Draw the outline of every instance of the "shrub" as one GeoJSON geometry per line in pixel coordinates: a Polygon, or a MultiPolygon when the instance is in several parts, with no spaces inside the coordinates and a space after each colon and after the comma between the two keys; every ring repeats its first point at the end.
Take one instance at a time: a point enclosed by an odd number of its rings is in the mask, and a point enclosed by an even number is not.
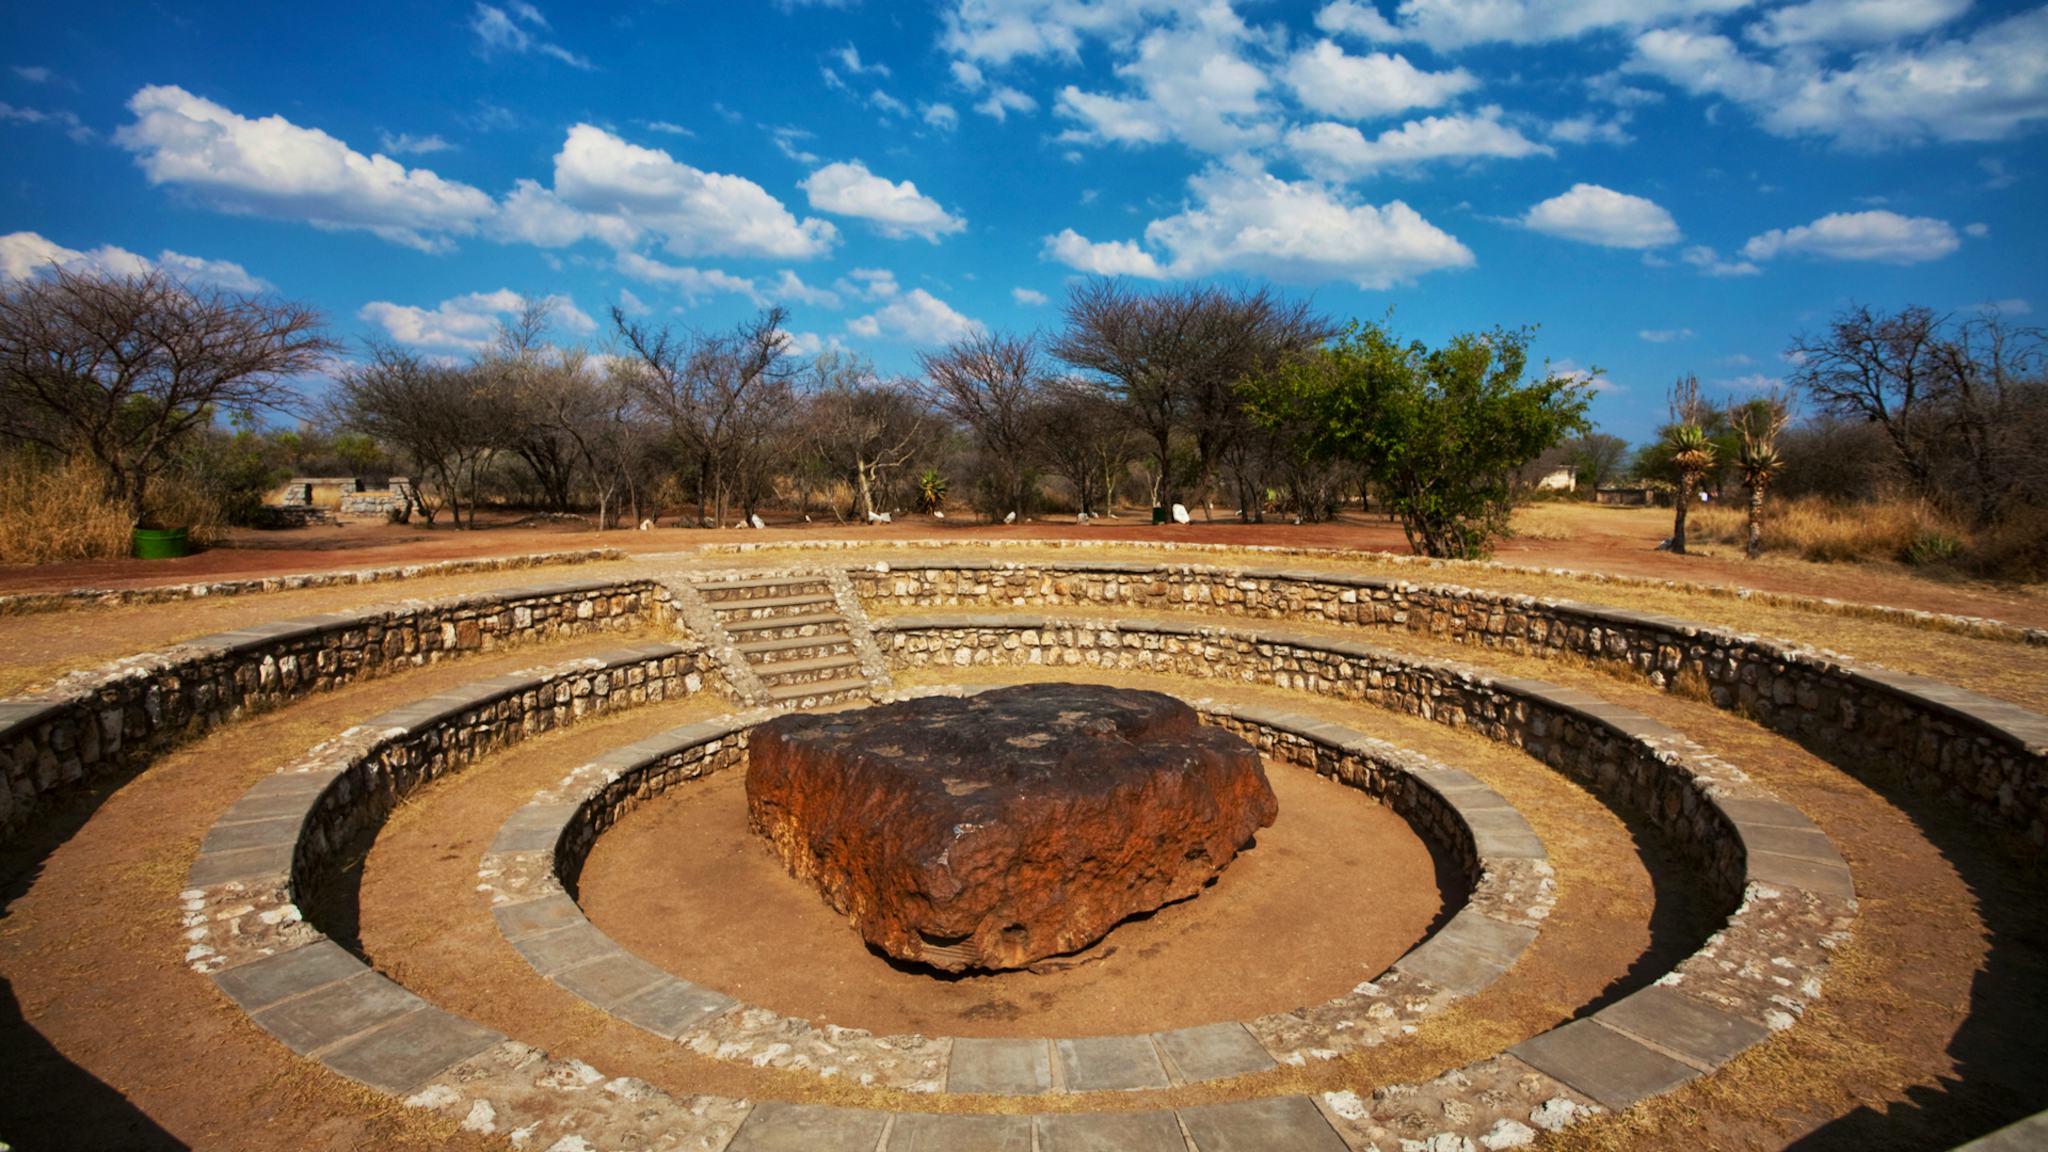
{"type": "Polygon", "coordinates": [[[0,562],[34,564],[116,558],[127,554],[130,546],[131,514],[125,506],[106,495],[103,479],[96,468],[82,458],[54,465],[25,452],[0,456],[0,562]]]}

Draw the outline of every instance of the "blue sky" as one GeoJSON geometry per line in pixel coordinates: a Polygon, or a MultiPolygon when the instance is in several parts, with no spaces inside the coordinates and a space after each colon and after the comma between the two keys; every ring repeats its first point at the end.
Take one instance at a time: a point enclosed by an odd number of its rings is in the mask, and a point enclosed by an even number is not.
{"type": "Polygon", "coordinates": [[[2048,8],[1964,0],[1338,0],[1321,3],[987,0],[536,5],[468,4],[7,6],[0,23],[0,276],[19,277],[52,260],[133,271],[152,262],[233,287],[264,287],[318,305],[344,337],[376,336],[455,356],[484,339],[516,295],[555,296],[559,337],[601,342],[614,303],[647,321],[722,327],[771,302],[788,305],[800,349],[847,346],[891,373],[912,370],[915,351],[972,330],[1053,327],[1068,282],[1083,273],[1274,283],[1340,317],[1393,315],[1398,331],[1428,340],[1493,325],[1541,324],[1536,350],[1566,370],[1605,369],[1594,414],[1606,431],[1641,440],[1659,420],[1669,379],[1691,370],[1716,394],[1738,394],[1783,377],[1786,341],[1850,302],[1963,310],[1992,305],[2029,324],[2048,306],[2043,181],[2048,178],[2048,8]]]}

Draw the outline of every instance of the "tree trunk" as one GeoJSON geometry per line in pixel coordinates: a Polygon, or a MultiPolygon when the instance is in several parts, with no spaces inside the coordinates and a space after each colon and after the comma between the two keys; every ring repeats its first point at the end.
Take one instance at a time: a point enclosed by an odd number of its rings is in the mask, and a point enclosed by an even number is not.
{"type": "Polygon", "coordinates": [[[1762,526],[1764,503],[1765,498],[1763,488],[1759,483],[1750,485],[1748,516],[1748,531],[1746,554],[1749,559],[1753,560],[1759,557],[1762,547],[1762,526]]]}
{"type": "Polygon", "coordinates": [[[1687,542],[1686,535],[1687,518],[1693,493],[1693,482],[1690,476],[1682,475],[1679,482],[1675,507],[1674,525],[1670,551],[1674,554],[1685,555],[1687,542]]]}

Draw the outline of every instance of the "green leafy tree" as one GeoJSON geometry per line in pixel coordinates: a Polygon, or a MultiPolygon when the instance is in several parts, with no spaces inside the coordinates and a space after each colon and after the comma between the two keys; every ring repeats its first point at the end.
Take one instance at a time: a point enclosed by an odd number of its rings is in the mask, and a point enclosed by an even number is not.
{"type": "Polygon", "coordinates": [[[1479,558],[1508,531],[1514,471],[1570,435],[1586,431],[1590,388],[1575,378],[1553,374],[1525,381],[1532,328],[1461,334],[1434,351],[1418,341],[1402,344],[1383,323],[1353,323],[1340,340],[1250,379],[1242,387],[1249,410],[1263,426],[1297,429],[1297,452],[1308,457],[1359,463],[1403,526],[1412,550],[1435,557],[1479,558]]]}

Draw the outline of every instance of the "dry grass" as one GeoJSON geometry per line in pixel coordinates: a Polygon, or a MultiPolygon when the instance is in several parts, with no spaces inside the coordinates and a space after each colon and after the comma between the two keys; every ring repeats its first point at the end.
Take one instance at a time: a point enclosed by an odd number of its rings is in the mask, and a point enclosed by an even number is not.
{"type": "Polygon", "coordinates": [[[110,558],[125,555],[130,545],[130,523],[126,511],[104,497],[100,473],[89,463],[78,459],[53,467],[19,456],[0,457],[0,562],[35,564],[110,558]]]}
{"type": "MultiPolygon", "coordinates": [[[[1765,508],[1764,541],[1765,551],[1789,553],[1814,562],[1875,561],[1933,563],[1959,556],[1970,540],[1965,528],[1924,501],[1896,498],[1864,504],[1848,505],[1813,499],[1769,502],[1765,508]]],[[[1689,518],[1689,530],[1710,542],[1740,546],[1747,542],[1747,506],[1741,500],[1699,508],[1689,518]]]]}

